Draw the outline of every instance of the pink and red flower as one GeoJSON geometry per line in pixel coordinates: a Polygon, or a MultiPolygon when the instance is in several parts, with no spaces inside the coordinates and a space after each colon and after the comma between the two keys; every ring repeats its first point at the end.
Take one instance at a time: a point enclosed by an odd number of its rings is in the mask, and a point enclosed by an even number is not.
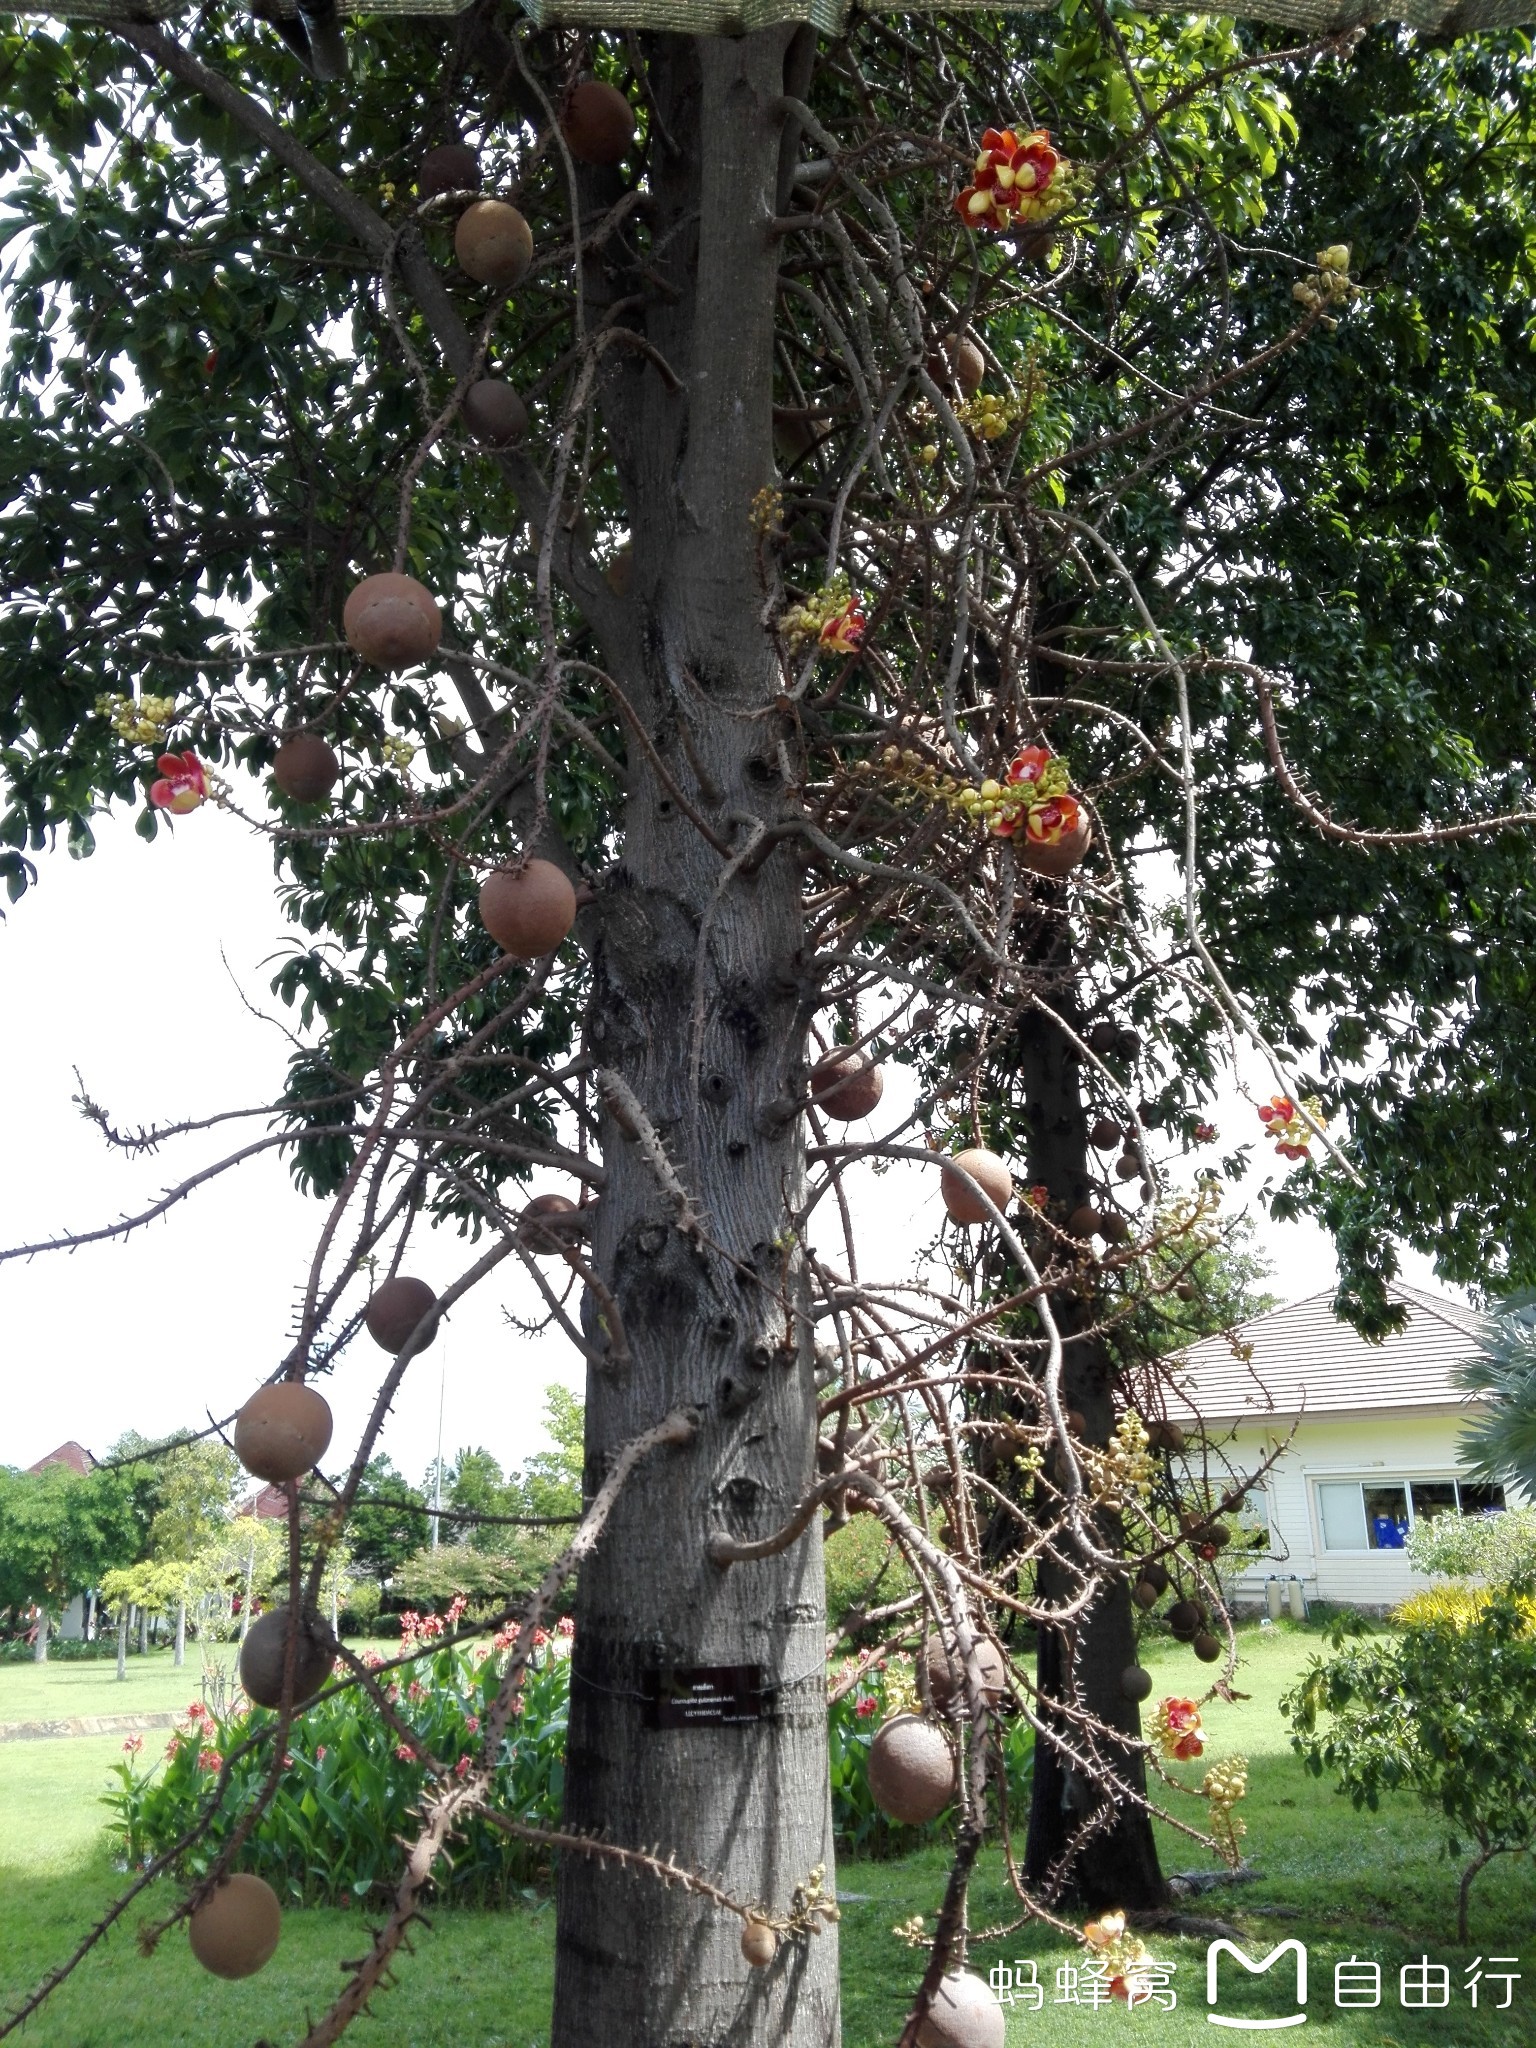
{"type": "Polygon", "coordinates": [[[184,815],[198,808],[211,794],[207,771],[194,752],[188,751],[182,754],[165,754],[157,759],[161,777],[152,783],[149,792],[150,803],[175,815],[184,815]]]}
{"type": "Polygon", "coordinates": [[[866,625],[866,618],[862,606],[856,598],[850,598],[842,608],[831,615],[822,625],[818,637],[820,646],[845,654],[857,653],[862,646],[866,625]]]}
{"type": "Polygon", "coordinates": [[[1012,129],[984,131],[971,182],[958,194],[954,208],[967,225],[1002,231],[1015,224],[1039,221],[1056,209],[1046,199],[1062,160],[1045,130],[1029,131],[1021,135],[1012,129]]]}

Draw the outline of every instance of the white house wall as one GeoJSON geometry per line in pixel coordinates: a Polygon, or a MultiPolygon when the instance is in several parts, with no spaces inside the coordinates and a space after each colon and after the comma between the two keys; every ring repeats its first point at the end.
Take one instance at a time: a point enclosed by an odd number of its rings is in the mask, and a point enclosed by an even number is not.
{"type": "MultiPolygon", "coordinates": [[[[1246,1609],[1263,1604],[1267,1577],[1299,1577],[1308,1601],[1319,1600],[1373,1609],[1388,1608],[1431,1582],[1411,1569],[1404,1550],[1329,1551],[1323,1548],[1314,1483],[1320,1480],[1358,1479],[1371,1483],[1468,1477],[1456,1460],[1456,1442],[1467,1421],[1465,1409],[1435,1413],[1378,1413],[1363,1417],[1322,1416],[1299,1421],[1289,1447],[1270,1471],[1263,1502],[1272,1535],[1271,1551],[1244,1570],[1231,1586],[1233,1603],[1246,1609]]],[[[1206,1425],[1236,1472],[1254,1472],[1270,1450],[1286,1440],[1290,1424],[1268,1417],[1264,1421],[1206,1425]]]]}

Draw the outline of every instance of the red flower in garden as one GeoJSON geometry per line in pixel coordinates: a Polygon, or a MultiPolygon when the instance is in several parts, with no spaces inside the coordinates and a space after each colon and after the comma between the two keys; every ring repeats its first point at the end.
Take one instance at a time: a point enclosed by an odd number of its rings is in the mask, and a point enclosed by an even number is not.
{"type": "Polygon", "coordinates": [[[462,1780],[472,1767],[472,1757],[465,1755],[459,1759],[454,1768],[456,1778],[462,1780]]]}
{"type": "Polygon", "coordinates": [[[863,1695],[857,1701],[855,1707],[856,1716],[861,1719],[867,1719],[878,1711],[879,1703],[877,1698],[873,1695],[863,1695]]]}
{"type": "Polygon", "coordinates": [[[221,1766],[222,1758],[217,1748],[204,1747],[199,1750],[198,1765],[200,1769],[217,1771],[221,1766]]]}
{"type": "Polygon", "coordinates": [[[464,1726],[471,1735],[478,1735],[480,1731],[480,1716],[476,1714],[465,1714],[464,1719],[464,1726]]]}
{"type": "Polygon", "coordinates": [[[183,754],[167,754],[158,758],[161,777],[151,784],[148,800],[156,807],[166,809],[176,815],[184,815],[198,808],[210,794],[207,772],[194,752],[189,751],[183,754]]]}
{"type": "Polygon", "coordinates": [[[396,1745],[394,1753],[396,1760],[405,1763],[412,1763],[416,1761],[416,1752],[411,1745],[402,1742],[396,1745]]]}
{"type": "Polygon", "coordinates": [[[125,1752],[132,1755],[138,1754],[143,1749],[143,1737],[139,1735],[132,1735],[125,1740],[122,1746],[125,1752]]]}
{"type": "Polygon", "coordinates": [[[956,198],[955,209],[968,226],[1002,230],[1015,223],[1043,219],[1052,209],[1045,200],[1062,160],[1043,129],[1019,135],[1016,131],[988,129],[983,135],[971,182],[956,198]]]}
{"type": "Polygon", "coordinates": [[[1041,1212],[1045,1211],[1048,1206],[1050,1197],[1048,1187],[1044,1184],[1036,1184],[1029,1190],[1026,1199],[1032,1207],[1041,1212]]]}
{"type": "Polygon", "coordinates": [[[1201,1122],[1196,1124],[1194,1131],[1194,1137],[1197,1142],[1204,1143],[1214,1142],[1218,1135],[1216,1126],[1208,1122],[1201,1122]]]}
{"type": "Polygon", "coordinates": [[[327,1753],[327,1749],[325,1745],[321,1744],[316,1746],[315,1753],[315,1759],[316,1763],[322,1763],[327,1753]]]}
{"type": "Polygon", "coordinates": [[[818,636],[820,645],[847,654],[857,653],[862,645],[866,622],[864,611],[858,600],[851,597],[844,606],[825,621],[818,636]]]}
{"type": "Polygon", "coordinates": [[[1187,1698],[1167,1697],[1160,1704],[1156,1718],[1156,1730],[1165,1753],[1181,1761],[1190,1760],[1203,1754],[1204,1734],[1198,1702],[1187,1698]]]}
{"type": "Polygon", "coordinates": [[[569,1638],[574,1637],[575,1629],[574,1619],[567,1616],[561,1618],[557,1624],[556,1632],[560,1637],[569,1638]]]}
{"type": "Polygon", "coordinates": [[[1291,1098],[1277,1094],[1258,1108],[1259,1119],[1265,1124],[1269,1136],[1275,1140],[1277,1155],[1292,1160],[1310,1158],[1308,1127],[1291,1098]]]}

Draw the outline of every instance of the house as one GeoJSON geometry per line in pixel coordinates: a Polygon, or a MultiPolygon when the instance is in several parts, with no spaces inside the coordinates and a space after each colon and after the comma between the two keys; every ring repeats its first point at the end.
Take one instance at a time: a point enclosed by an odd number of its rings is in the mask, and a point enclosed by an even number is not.
{"type": "Polygon", "coordinates": [[[69,1440],[27,1468],[30,1473],[37,1473],[54,1465],[63,1464],[78,1476],[85,1477],[95,1468],[97,1462],[89,1451],[74,1440],[69,1440]]]}
{"type": "MultiPolygon", "coordinates": [[[[1246,1518],[1262,1520],[1269,1540],[1227,1584],[1233,1607],[1249,1609],[1265,1604],[1268,1580],[1297,1580],[1304,1597],[1384,1611],[1429,1582],[1410,1568],[1404,1545],[1415,1523],[1441,1513],[1483,1514],[1506,1506],[1504,1489],[1472,1480],[1460,1463],[1457,1440],[1479,1404],[1453,1382],[1454,1367],[1474,1354],[1485,1324],[1478,1312],[1441,1297],[1394,1282],[1387,1292],[1409,1312],[1404,1329],[1372,1345],[1333,1314],[1330,1290],[1255,1317],[1232,1333],[1195,1343],[1175,1360],[1180,1398],[1170,1403],[1169,1417],[1185,1425],[1200,1415],[1212,1443],[1234,1473],[1255,1473],[1272,1453],[1280,1454],[1249,1497],[1246,1518]]],[[[1223,1491],[1226,1481],[1213,1458],[1211,1491],[1223,1491]]]]}

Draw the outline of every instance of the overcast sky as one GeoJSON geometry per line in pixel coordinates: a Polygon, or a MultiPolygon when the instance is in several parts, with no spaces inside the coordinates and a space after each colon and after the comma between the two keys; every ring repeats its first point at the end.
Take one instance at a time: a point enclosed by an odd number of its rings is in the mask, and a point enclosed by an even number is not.
{"type": "MultiPolygon", "coordinates": [[[[292,941],[274,899],[270,849],[234,819],[207,805],[145,845],[127,813],[99,820],[97,853],[75,862],[62,850],[43,859],[41,881],[0,924],[0,1063],[8,1081],[7,1170],[0,1178],[0,1244],[7,1246],[113,1222],[228,1150],[230,1130],[257,1136],[262,1123],[237,1126],[131,1161],[114,1154],[73,1106],[76,1069],[119,1128],[198,1116],[271,1098],[280,1084],[288,1047],[280,1024],[253,1015],[249,1004],[283,1016],[268,987],[278,951],[292,941]]],[[[264,1156],[201,1188],[163,1220],[122,1241],[0,1265],[0,1342],[5,1400],[0,1416],[0,1463],[26,1465],[71,1437],[98,1453],[129,1427],[153,1437],[230,1413],[280,1360],[323,1207],[296,1194],[276,1156],[264,1156]]],[[[445,1404],[444,1451],[481,1442],[511,1465],[542,1445],[543,1388],[556,1378],[580,1389],[583,1365],[558,1333],[531,1341],[505,1325],[503,1309],[535,1314],[531,1283],[505,1266],[458,1306],[437,1345],[412,1365],[382,1443],[410,1478],[419,1480],[436,1447],[440,1396],[445,1404]]],[[[858,1176],[851,1195],[866,1276],[908,1274],[938,1215],[934,1175],[900,1168],[858,1176]]],[[[1334,1283],[1330,1244],[1312,1225],[1273,1225],[1258,1211],[1260,1242],[1279,1267],[1274,1290],[1289,1300],[1334,1283]]],[[[355,1438],[384,1361],[366,1335],[354,1342],[330,1389],[341,1445],[355,1438]]],[[[441,1289],[473,1255],[454,1235],[423,1233],[408,1265],[441,1289]]],[[[1251,1131],[1254,1110],[1234,1094],[1214,1107],[1224,1140],[1251,1131]]],[[[1249,1185],[1228,1206],[1250,1200],[1272,1164],[1261,1150],[1249,1185]]],[[[1405,1278],[1435,1288],[1428,1262],[1406,1254],[1405,1278]]],[[[886,1102],[904,1106],[899,1074],[886,1102]]]]}

